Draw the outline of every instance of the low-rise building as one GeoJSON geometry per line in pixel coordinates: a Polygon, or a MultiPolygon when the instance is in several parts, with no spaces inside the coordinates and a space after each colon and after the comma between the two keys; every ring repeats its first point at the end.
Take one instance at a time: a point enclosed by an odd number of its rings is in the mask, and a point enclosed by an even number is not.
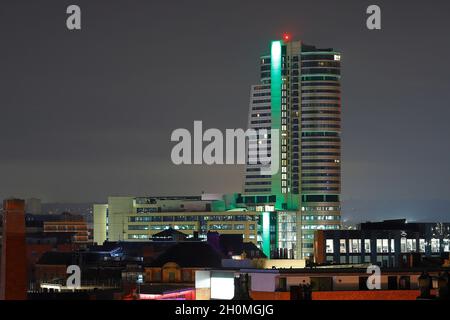
{"type": "Polygon", "coordinates": [[[388,221],[362,223],[357,230],[316,230],[315,235],[315,263],[320,264],[375,264],[385,267],[405,267],[417,264],[424,258],[432,259],[448,257],[450,250],[450,223],[409,223],[405,220],[386,220],[388,221]]]}
{"type": "Polygon", "coordinates": [[[241,234],[246,242],[258,243],[258,231],[262,233],[262,228],[258,226],[260,213],[253,211],[248,211],[244,208],[236,208],[227,196],[211,198],[211,196],[191,197],[108,197],[108,204],[94,205],[94,242],[99,243],[106,241],[148,241],[156,234],[170,228],[181,232],[190,237],[197,235],[204,239],[209,231],[216,231],[222,234],[241,234]]]}

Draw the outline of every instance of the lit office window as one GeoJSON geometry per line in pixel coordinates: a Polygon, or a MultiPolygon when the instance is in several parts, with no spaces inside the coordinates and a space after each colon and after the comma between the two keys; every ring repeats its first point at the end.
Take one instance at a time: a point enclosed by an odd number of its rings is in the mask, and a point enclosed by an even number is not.
{"type": "Polygon", "coordinates": [[[443,251],[446,252],[450,252],[450,240],[448,239],[443,239],[443,251]]]}
{"type": "Polygon", "coordinates": [[[332,239],[326,239],[326,253],[334,253],[334,240],[332,239]]]}
{"type": "Polygon", "coordinates": [[[416,250],[416,239],[411,239],[401,238],[401,252],[404,253],[415,252],[416,250]]]}
{"type": "Polygon", "coordinates": [[[425,253],[426,247],[425,239],[419,239],[419,250],[421,253],[425,253]]]}
{"type": "Polygon", "coordinates": [[[416,244],[416,239],[407,239],[407,248],[408,252],[416,252],[417,245],[416,244]]]}
{"type": "Polygon", "coordinates": [[[395,253],[395,240],[393,239],[391,239],[390,251],[391,253],[395,253]]]}
{"type": "Polygon", "coordinates": [[[370,253],[371,251],[371,243],[370,239],[365,239],[364,241],[365,251],[366,253],[370,253]]]}
{"type": "Polygon", "coordinates": [[[359,239],[350,239],[349,242],[349,252],[352,253],[360,253],[361,251],[361,240],[359,239]]]}
{"type": "Polygon", "coordinates": [[[377,239],[377,253],[389,253],[389,240],[387,239],[377,239]]]}
{"type": "Polygon", "coordinates": [[[431,252],[434,253],[439,253],[440,251],[440,239],[433,239],[435,238],[431,239],[431,252]]]}
{"type": "Polygon", "coordinates": [[[344,239],[340,239],[340,253],[345,253],[347,252],[346,245],[346,240],[344,239]]]}

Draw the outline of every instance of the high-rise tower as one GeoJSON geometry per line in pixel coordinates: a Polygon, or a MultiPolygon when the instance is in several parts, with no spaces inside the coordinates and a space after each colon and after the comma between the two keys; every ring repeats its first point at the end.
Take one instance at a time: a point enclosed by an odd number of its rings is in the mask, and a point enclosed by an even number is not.
{"type": "Polygon", "coordinates": [[[278,143],[276,147],[272,136],[259,137],[258,145],[266,142],[269,154],[279,153],[279,170],[275,175],[260,174],[261,163],[248,162],[246,169],[243,202],[266,215],[275,216],[276,224],[271,227],[274,235],[260,241],[270,240],[270,254],[285,257],[293,257],[292,252],[296,258],[312,256],[314,229],[338,229],[340,225],[341,145],[340,133],[341,127],[340,53],[330,49],[321,49],[305,44],[300,41],[291,41],[289,35],[284,35],[282,40],[271,42],[269,55],[260,56],[260,83],[252,86],[251,91],[248,127],[252,129],[276,129],[279,133],[276,138],[278,143]],[[287,250],[292,253],[283,254],[287,250]]]}

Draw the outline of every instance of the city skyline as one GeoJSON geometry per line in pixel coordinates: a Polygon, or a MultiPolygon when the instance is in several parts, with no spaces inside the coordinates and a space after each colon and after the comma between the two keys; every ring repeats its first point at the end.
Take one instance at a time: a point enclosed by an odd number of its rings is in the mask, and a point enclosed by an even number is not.
{"type": "Polygon", "coordinates": [[[57,5],[8,4],[9,15],[2,18],[1,32],[7,47],[0,57],[8,62],[1,77],[4,126],[0,137],[6,151],[0,156],[1,174],[5,183],[0,189],[0,197],[41,197],[46,202],[103,202],[108,195],[199,194],[203,191],[224,193],[241,191],[244,166],[174,166],[170,161],[170,132],[177,128],[191,128],[193,120],[201,120],[210,128],[246,128],[249,86],[257,81],[258,65],[253,58],[265,49],[268,41],[279,39],[282,33],[288,31],[294,38],[321,46],[338,48],[343,54],[343,104],[342,177],[343,217],[353,219],[406,218],[414,220],[443,220],[449,213],[449,175],[450,151],[445,147],[449,129],[445,121],[449,112],[444,103],[448,98],[448,67],[437,62],[444,61],[450,50],[445,40],[444,18],[448,4],[439,1],[432,10],[410,2],[408,6],[378,1],[383,10],[383,30],[371,32],[365,28],[365,4],[354,1],[339,5],[341,12],[332,9],[338,5],[322,0],[315,7],[309,3],[291,4],[297,13],[275,13],[273,3],[259,4],[266,9],[258,12],[254,3],[231,6],[206,4],[198,14],[186,5],[137,4],[112,12],[102,9],[100,5],[80,1],[86,18],[80,34],[70,34],[63,28],[65,16],[57,5]],[[156,13],[170,11],[172,19],[159,18],[156,13]],[[211,19],[218,21],[216,30],[209,30],[211,19]],[[327,22],[312,20],[304,11],[327,22]],[[420,15],[427,17],[419,23],[412,22],[420,15]],[[20,130],[16,130],[14,119],[21,122],[20,130]],[[252,25],[246,24],[247,16],[252,16],[252,25]],[[23,48],[32,45],[33,54],[23,48]],[[22,17],[15,23],[10,20],[18,16],[22,17]]]}
{"type": "MultiPolygon", "coordinates": [[[[323,310],[338,310],[319,306],[337,301],[366,306],[418,301],[398,308],[402,316],[429,301],[434,312],[450,298],[450,125],[450,90],[449,0],[435,0],[432,5],[416,0],[344,0],[235,0],[217,1],[43,0],[3,0],[0,5],[0,37],[2,41],[0,83],[0,300],[8,307],[8,301],[57,301],[63,312],[52,306],[42,314],[63,318],[75,301],[122,301],[135,310],[142,303],[170,319],[242,317],[290,318],[297,314],[300,303],[316,317],[323,310]]],[[[363,314],[348,307],[347,318],[363,314]]],[[[81,306],[84,316],[93,314],[81,306]]]]}

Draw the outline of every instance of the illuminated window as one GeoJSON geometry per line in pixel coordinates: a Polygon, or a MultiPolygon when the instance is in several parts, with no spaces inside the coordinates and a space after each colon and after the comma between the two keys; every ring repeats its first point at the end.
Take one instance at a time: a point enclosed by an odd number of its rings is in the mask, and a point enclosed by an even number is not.
{"type": "Polygon", "coordinates": [[[377,239],[376,243],[377,245],[377,253],[389,253],[389,243],[388,239],[377,239]]]}
{"type": "Polygon", "coordinates": [[[434,253],[439,253],[440,251],[440,239],[433,239],[435,238],[431,239],[431,252],[434,253]]]}
{"type": "Polygon", "coordinates": [[[411,239],[401,238],[401,252],[403,253],[416,252],[416,239],[411,239]]]}
{"type": "Polygon", "coordinates": [[[425,253],[426,247],[425,239],[419,239],[419,250],[421,253],[425,253]]]}
{"type": "Polygon", "coordinates": [[[340,239],[340,253],[345,253],[347,252],[346,245],[346,240],[344,239],[340,239]]]}
{"type": "Polygon", "coordinates": [[[448,239],[443,239],[443,251],[446,252],[450,252],[450,240],[448,239]]]}
{"type": "Polygon", "coordinates": [[[371,251],[371,243],[370,239],[365,239],[364,241],[365,251],[366,253],[370,253],[371,251]]]}
{"type": "Polygon", "coordinates": [[[332,239],[326,239],[326,253],[334,253],[334,240],[332,239]]]}
{"type": "Polygon", "coordinates": [[[352,253],[360,253],[361,251],[361,240],[359,239],[350,239],[349,242],[349,252],[352,253]]]}

